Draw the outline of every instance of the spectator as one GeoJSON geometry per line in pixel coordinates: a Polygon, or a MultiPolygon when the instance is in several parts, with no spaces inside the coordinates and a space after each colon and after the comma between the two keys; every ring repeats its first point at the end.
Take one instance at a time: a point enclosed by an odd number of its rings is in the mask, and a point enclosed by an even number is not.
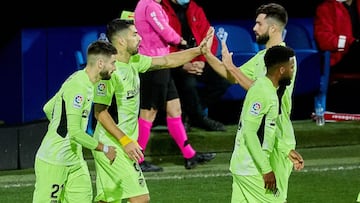
{"type": "MultiPolygon", "coordinates": [[[[159,110],[166,110],[166,119],[169,132],[178,145],[185,159],[185,168],[190,169],[194,167],[199,163],[214,158],[213,154],[209,153],[195,153],[195,151],[188,142],[188,138],[182,118],[181,106],[176,87],[170,73],[169,69],[158,70],[142,73],[140,75],[141,82],[140,91],[140,105],[139,128],[139,132],[138,143],[145,152],[150,135],[152,126],[159,110]],[[186,148],[185,143],[187,143],[186,148]]],[[[140,0],[135,9],[135,25],[138,32],[142,39],[139,46],[139,53],[148,56],[163,56],[169,54],[169,44],[180,45],[186,45],[186,41],[171,28],[168,23],[168,17],[160,5],[161,0],[140,0]]],[[[162,168],[142,159],[139,163],[144,172],[157,171],[162,171],[162,168]]]]}
{"type": "MultiPolygon", "coordinates": [[[[330,75],[337,73],[355,73],[360,74],[360,64],[359,60],[360,46],[360,0],[326,0],[318,5],[314,20],[314,36],[319,49],[325,51],[330,51],[330,75]]],[[[352,97],[342,90],[355,86],[359,86],[359,81],[349,81],[337,81],[329,84],[327,103],[327,108],[339,111],[353,112],[360,113],[360,108],[353,108],[353,105],[348,105],[350,100],[356,103],[357,97],[352,97]]]]}
{"type": "MultiPolygon", "coordinates": [[[[211,68],[209,66],[204,56],[198,56],[190,62],[178,68],[171,70],[180,98],[184,114],[183,115],[184,120],[189,127],[192,126],[204,129],[210,131],[225,131],[225,127],[222,123],[209,118],[210,117],[203,111],[215,106],[230,84],[229,82],[220,76],[211,68]],[[202,84],[200,88],[198,84],[202,84]]],[[[177,46],[172,44],[170,51],[172,52],[187,48],[193,47],[199,44],[209,28],[210,24],[203,9],[194,0],[162,0],[161,5],[169,17],[169,23],[176,31],[180,35],[187,41],[187,46],[177,46]]],[[[212,53],[215,54],[217,50],[218,44],[216,37],[214,37],[211,49],[212,53]]]]}
{"type": "MultiPolygon", "coordinates": [[[[285,46],[282,35],[288,20],[287,12],[283,6],[275,3],[260,5],[256,11],[256,21],[253,30],[256,36],[257,43],[261,45],[265,45],[265,49],[261,50],[253,57],[244,64],[238,68],[233,63],[231,55],[227,49],[225,42],[222,42],[222,62],[210,52],[208,50],[205,55],[210,65],[222,76],[232,82],[240,84],[245,89],[249,89],[255,80],[262,77],[266,74],[266,69],[264,61],[264,56],[267,50],[272,47],[278,45],[285,46]]],[[[278,92],[280,100],[279,116],[276,121],[276,146],[271,154],[270,160],[277,179],[280,198],[279,199],[286,203],[288,187],[288,181],[293,167],[297,170],[301,170],[304,166],[304,161],[300,154],[295,150],[296,142],[294,131],[290,117],[292,105],[292,96],[296,75],[296,62],[295,65],[295,70],[293,78],[288,85],[284,84],[279,87],[278,92]]],[[[236,170],[236,165],[231,165],[232,170],[236,170]]]]}
{"type": "Polygon", "coordinates": [[[331,58],[330,62],[331,68],[331,72],[350,73],[360,73],[359,52],[360,54],[360,44],[359,40],[360,36],[360,0],[326,0],[317,6],[314,22],[314,34],[316,42],[320,50],[329,51],[331,52],[331,58]]]}

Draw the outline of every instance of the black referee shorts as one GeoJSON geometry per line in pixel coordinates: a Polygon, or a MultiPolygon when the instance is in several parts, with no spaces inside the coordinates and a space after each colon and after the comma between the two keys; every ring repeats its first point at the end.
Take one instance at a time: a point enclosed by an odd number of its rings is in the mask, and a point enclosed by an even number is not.
{"type": "Polygon", "coordinates": [[[166,104],[167,101],[179,98],[177,90],[174,82],[171,76],[171,73],[169,69],[162,70],[150,71],[144,73],[140,73],[140,109],[146,109],[150,110],[152,108],[159,110],[165,110],[166,104]]]}

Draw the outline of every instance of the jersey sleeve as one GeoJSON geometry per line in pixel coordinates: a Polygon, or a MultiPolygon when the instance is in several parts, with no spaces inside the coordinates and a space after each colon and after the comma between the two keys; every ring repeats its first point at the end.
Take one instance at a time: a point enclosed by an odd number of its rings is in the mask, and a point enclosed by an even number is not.
{"type": "Polygon", "coordinates": [[[96,140],[92,137],[87,134],[81,127],[82,126],[78,124],[81,123],[82,118],[81,115],[69,114],[67,115],[68,123],[68,128],[70,139],[72,142],[76,142],[83,146],[84,147],[93,150],[98,146],[98,141],[96,140]]]}
{"type": "MultiPolygon", "coordinates": [[[[272,113],[269,111],[273,108],[271,102],[268,97],[263,96],[267,94],[263,92],[260,89],[253,86],[248,92],[247,98],[244,104],[246,105],[241,115],[243,119],[242,120],[242,126],[244,134],[244,138],[249,152],[253,158],[254,162],[260,169],[263,174],[270,172],[272,169],[269,160],[269,155],[272,150],[274,145],[275,135],[275,119],[268,117],[272,113]]],[[[271,112],[275,113],[276,116],[276,112],[271,112]]]]}
{"type": "Polygon", "coordinates": [[[87,90],[88,89],[84,88],[76,91],[67,91],[63,93],[62,98],[65,103],[66,120],[68,128],[68,135],[72,142],[76,142],[86,148],[91,149],[95,149],[99,143],[95,139],[90,136],[85,132],[87,121],[88,120],[84,121],[83,115],[84,111],[88,111],[84,107],[86,102],[90,102],[87,97],[87,90]]]}
{"type": "Polygon", "coordinates": [[[134,55],[131,59],[132,65],[136,66],[136,70],[137,69],[139,73],[143,73],[149,70],[151,66],[152,62],[152,57],[144,55],[138,54],[136,55],[134,55]]]}
{"type": "Polygon", "coordinates": [[[113,74],[110,80],[102,80],[97,83],[95,87],[95,91],[93,103],[103,104],[109,106],[110,106],[114,92],[114,88],[116,84],[117,78],[116,79],[116,74],[113,74]]]}
{"type": "Polygon", "coordinates": [[[257,60],[256,57],[254,57],[252,58],[243,64],[239,67],[240,71],[244,74],[249,78],[253,80],[255,79],[255,75],[254,70],[255,64],[257,60]]]}
{"type": "Polygon", "coordinates": [[[254,56],[244,64],[241,67],[240,65],[240,70],[248,77],[253,80],[256,80],[257,78],[265,76],[266,72],[266,68],[264,62],[264,55],[266,52],[266,50],[265,49],[260,51],[254,56]]]}
{"type": "Polygon", "coordinates": [[[259,125],[253,121],[245,121],[244,126],[246,126],[244,130],[247,131],[244,133],[244,137],[246,144],[247,148],[253,159],[255,164],[259,167],[263,175],[264,174],[265,174],[271,171],[272,171],[272,169],[269,160],[268,153],[264,152],[257,136],[257,132],[259,125]]]}

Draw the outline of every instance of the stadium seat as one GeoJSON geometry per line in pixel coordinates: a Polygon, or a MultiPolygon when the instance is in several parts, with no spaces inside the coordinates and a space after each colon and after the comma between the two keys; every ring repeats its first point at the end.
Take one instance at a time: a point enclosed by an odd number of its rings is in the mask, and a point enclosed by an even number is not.
{"type": "MultiPolygon", "coordinates": [[[[257,44],[253,39],[251,35],[248,30],[238,25],[232,24],[223,24],[219,23],[214,25],[215,31],[216,32],[221,28],[222,28],[228,33],[227,42],[228,49],[233,53],[233,60],[235,65],[239,66],[241,65],[258,52],[259,49],[257,44]]],[[[221,44],[219,40],[219,44],[216,55],[221,58],[221,44]]]]}
{"type": "MultiPolygon", "coordinates": [[[[312,30],[308,29],[309,25],[305,25],[301,23],[296,21],[294,22],[289,20],[289,22],[286,26],[286,34],[284,38],[284,40],[287,45],[288,46],[293,48],[294,49],[317,49],[313,36],[312,30]]],[[[304,21],[302,22],[312,23],[312,21],[304,21]]]]}
{"type": "MultiPolygon", "coordinates": [[[[247,29],[235,24],[231,23],[222,23],[218,22],[213,24],[215,30],[215,34],[221,28],[225,30],[228,34],[227,38],[226,43],[228,47],[229,51],[233,53],[232,57],[233,61],[236,66],[240,66],[256,54],[259,50],[257,43],[253,39],[250,33],[247,29]]],[[[246,92],[240,85],[234,84],[229,87],[222,97],[223,100],[243,100],[245,96],[246,92]]],[[[217,51],[217,57],[221,58],[221,43],[219,39],[219,45],[217,51]]]]}
{"type": "Polygon", "coordinates": [[[321,69],[323,61],[323,57],[322,53],[315,49],[299,49],[295,50],[296,54],[297,66],[297,71],[293,94],[297,96],[307,94],[311,94],[315,95],[319,92],[320,88],[321,69]]]}
{"type": "Polygon", "coordinates": [[[329,53],[322,52],[317,49],[315,41],[313,37],[312,23],[313,23],[312,19],[309,18],[305,19],[293,19],[289,21],[286,27],[286,35],[284,40],[287,45],[295,50],[297,61],[297,76],[294,88],[293,96],[314,95],[314,106],[313,111],[317,108],[322,108],[324,112],[326,109],[327,88],[329,79],[329,53]]]}
{"type": "Polygon", "coordinates": [[[92,31],[87,31],[83,36],[80,43],[80,49],[75,51],[75,57],[78,69],[81,69],[85,67],[86,63],[86,59],[87,49],[90,43],[98,39],[99,33],[97,30],[90,30],[92,31]]]}
{"type": "Polygon", "coordinates": [[[83,53],[81,51],[77,50],[75,52],[75,57],[77,68],[80,69],[84,68],[86,63],[84,57],[83,53]]]}

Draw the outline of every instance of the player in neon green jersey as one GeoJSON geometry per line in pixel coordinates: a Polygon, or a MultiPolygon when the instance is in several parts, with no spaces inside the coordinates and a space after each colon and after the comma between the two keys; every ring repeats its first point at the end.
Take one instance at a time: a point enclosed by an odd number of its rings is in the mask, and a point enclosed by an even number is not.
{"type": "MultiPolygon", "coordinates": [[[[208,39],[213,39],[213,28],[210,28],[207,36],[199,46],[179,52],[175,52],[164,56],[151,57],[138,54],[138,47],[141,39],[137,32],[133,22],[119,19],[113,19],[107,26],[107,38],[118,50],[116,66],[117,68],[110,81],[100,81],[94,99],[94,112],[98,122],[93,136],[103,143],[116,146],[117,154],[115,161],[111,166],[105,158],[104,154],[93,151],[95,162],[97,178],[96,181],[97,194],[95,200],[99,202],[121,202],[123,198],[130,202],[143,203],[151,201],[144,176],[138,163],[139,160],[143,158],[142,150],[137,142],[138,134],[138,117],[140,100],[139,95],[140,82],[139,73],[164,68],[175,68],[189,61],[202,53],[200,48],[207,45],[208,39]],[[116,110],[116,114],[110,113],[113,106],[116,110]]],[[[182,143],[182,147],[190,147],[189,142],[182,143]]]]}
{"type": "MultiPolygon", "coordinates": [[[[262,77],[266,74],[266,70],[263,58],[266,50],[275,45],[280,45],[285,46],[282,34],[287,23],[288,18],[286,9],[277,3],[268,3],[260,6],[256,11],[256,22],[253,28],[256,38],[257,43],[265,45],[265,49],[260,51],[248,61],[238,68],[233,64],[231,55],[227,49],[225,42],[222,42],[222,62],[210,53],[205,55],[209,63],[218,73],[232,82],[240,84],[243,88],[248,89],[258,77],[262,77]]],[[[291,98],[295,82],[297,66],[295,61],[294,76],[290,84],[283,89],[280,105],[280,114],[276,122],[276,145],[271,157],[271,160],[277,180],[279,192],[279,198],[286,202],[288,186],[288,181],[293,168],[300,171],[304,166],[304,161],[301,155],[295,149],[296,141],[292,124],[290,118],[292,103],[291,98]]]]}
{"type": "Polygon", "coordinates": [[[108,81],[115,70],[115,58],[117,51],[109,42],[96,41],[90,45],[87,51],[87,64],[85,68],[74,73],[63,83],[60,89],[45,105],[43,109],[50,122],[48,126],[47,132],[36,154],[35,167],[36,182],[33,197],[33,203],[55,202],[68,203],[90,203],[93,199],[93,195],[91,179],[86,162],[83,157],[82,147],[98,151],[105,155],[109,163],[113,161],[116,155],[115,148],[97,141],[86,133],[88,118],[94,95],[94,89],[96,82],[102,79],[108,81]]]}
{"type": "Polygon", "coordinates": [[[294,73],[294,67],[295,59],[293,50],[284,46],[277,45],[268,49],[264,58],[267,70],[266,77],[259,77],[248,90],[244,101],[239,123],[240,127],[237,132],[234,149],[230,163],[230,170],[233,175],[233,189],[231,202],[235,203],[242,202],[282,203],[284,201],[278,198],[276,179],[270,161],[270,157],[275,145],[275,141],[276,121],[278,117],[279,109],[279,100],[277,90],[289,85],[294,73]]]}

